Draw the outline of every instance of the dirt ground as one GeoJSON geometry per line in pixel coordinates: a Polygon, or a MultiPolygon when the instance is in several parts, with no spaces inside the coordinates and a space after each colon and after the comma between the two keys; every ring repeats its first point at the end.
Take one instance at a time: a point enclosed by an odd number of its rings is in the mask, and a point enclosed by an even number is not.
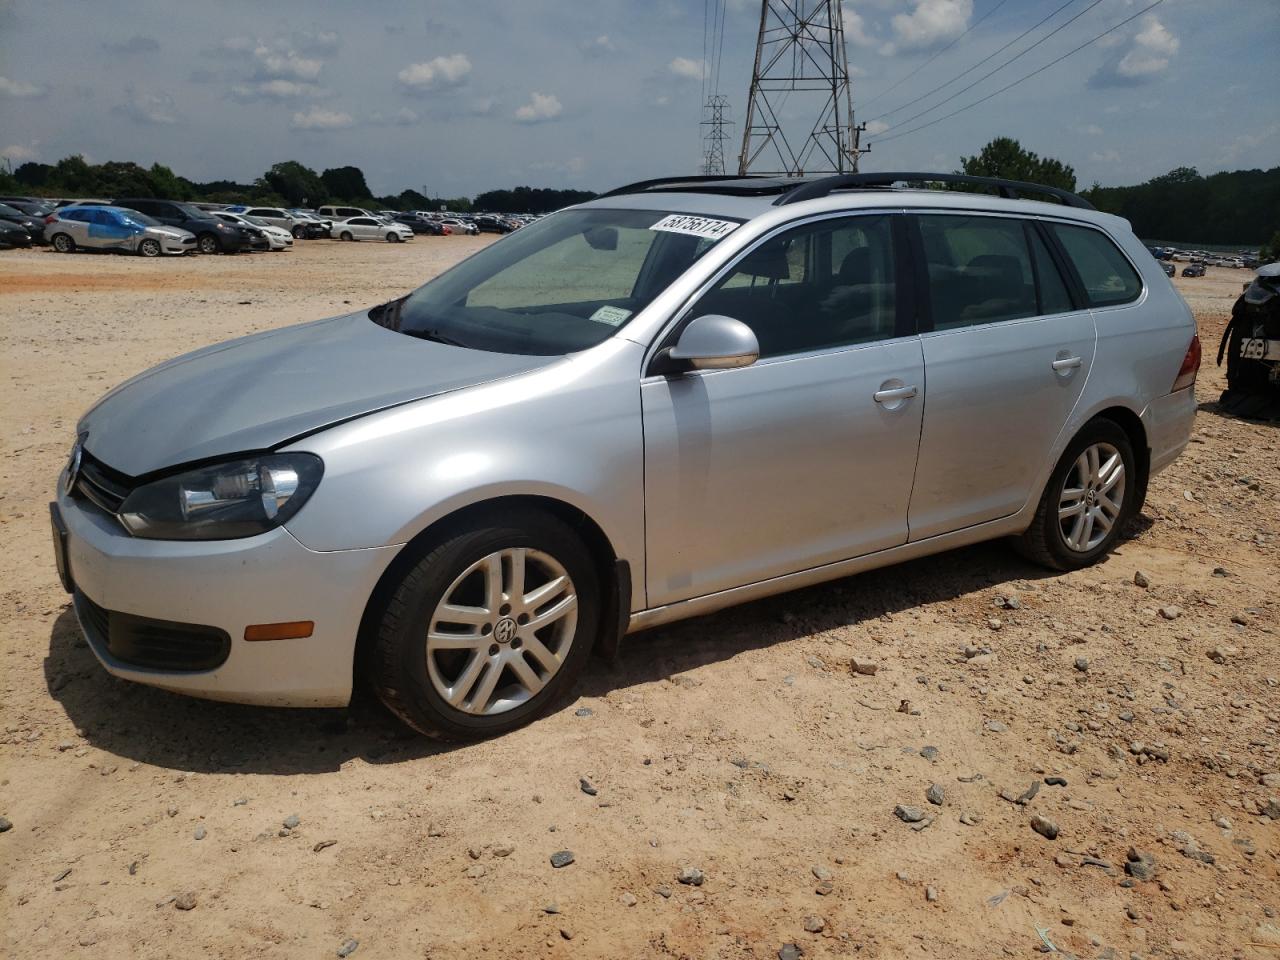
{"type": "Polygon", "coordinates": [[[109,678],[85,647],[54,573],[46,507],[80,412],[111,385],[160,360],[203,344],[386,300],[408,289],[488,238],[421,238],[405,245],[308,242],[285,254],[164,260],[29,251],[0,253],[0,684],[0,812],[13,826],[0,835],[0,953],[7,957],[333,957],[356,940],[356,958],[766,958],[795,943],[806,957],[1019,958],[1054,949],[1071,958],[1280,958],[1279,654],[1280,428],[1222,417],[1214,404],[1224,379],[1212,356],[1245,272],[1211,268],[1208,278],[1176,281],[1195,309],[1206,348],[1195,440],[1180,461],[1153,480],[1143,517],[1110,559],[1078,574],[1048,575],[995,543],[882,570],[630,638],[618,665],[593,664],[577,698],[537,725],[484,744],[444,747],[413,737],[366,697],[344,712],[266,710],[190,700],[109,678]],[[895,817],[899,803],[924,811],[923,829],[895,817]],[[1030,827],[1038,814],[1061,829],[1052,842],[1030,827]],[[874,677],[850,673],[853,656],[877,663],[874,677]],[[564,849],[576,862],[553,870],[549,856],[564,849]],[[683,868],[702,870],[701,885],[678,882],[683,868]]]}

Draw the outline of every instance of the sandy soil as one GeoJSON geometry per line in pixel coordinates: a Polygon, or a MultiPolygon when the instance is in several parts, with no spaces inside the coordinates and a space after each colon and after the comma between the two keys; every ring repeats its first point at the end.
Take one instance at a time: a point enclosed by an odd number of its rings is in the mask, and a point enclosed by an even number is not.
{"type": "Polygon", "coordinates": [[[1213,405],[1223,380],[1211,357],[1245,272],[1212,268],[1207,279],[1176,281],[1196,308],[1206,349],[1195,443],[1154,483],[1135,535],[1099,566],[1071,575],[1046,575],[996,543],[895,567],[632,638],[619,665],[593,665],[576,699],[536,726],[484,744],[444,748],[411,736],[367,698],[343,712],[272,711],[189,700],[111,679],[90,656],[54,575],[45,506],[80,413],[107,387],[168,356],[207,343],[391,298],[487,239],[426,239],[402,246],[311,242],[288,254],[165,260],[36,252],[0,253],[0,534],[0,683],[0,812],[13,826],[0,836],[0,954],[11,957],[332,957],[353,939],[360,957],[767,958],[792,942],[811,957],[1025,957],[1051,943],[1067,957],[1280,957],[1280,856],[1279,767],[1280,429],[1220,417],[1213,405]],[[1132,880],[1123,870],[1130,847],[1155,858],[1154,880],[1132,880]],[[899,803],[928,814],[919,831],[894,816],[899,803]],[[1053,842],[1031,829],[1036,814],[1058,824],[1053,842]],[[878,663],[874,677],[849,672],[853,656],[878,663]],[[576,862],[553,870],[549,855],[568,849],[576,862]],[[686,866],[703,871],[701,886],[677,881],[686,866]]]}

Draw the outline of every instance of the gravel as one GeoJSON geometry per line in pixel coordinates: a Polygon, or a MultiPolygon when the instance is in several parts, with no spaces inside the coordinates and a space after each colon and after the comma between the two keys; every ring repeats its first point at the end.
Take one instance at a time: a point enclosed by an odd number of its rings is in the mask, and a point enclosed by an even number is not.
{"type": "Polygon", "coordinates": [[[926,820],[926,814],[922,809],[914,806],[899,804],[894,807],[894,813],[897,818],[906,823],[918,823],[926,820]]]}
{"type": "Polygon", "coordinates": [[[693,867],[683,867],[677,876],[678,882],[685,885],[698,886],[702,886],[705,880],[705,875],[701,869],[693,867]]]}
{"type": "Polygon", "coordinates": [[[300,824],[300,817],[296,814],[291,814],[283,820],[283,827],[290,830],[297,828],[300,824]]]}
{"type": "Polygon", "coordinates": [[[1056,840],[1059,835],[1060,829],[1057,823],[1050,819],[1042,815],[1036,814],[1031,819],[1031,826],[1034,831],[1049,840],[1056,840]]]}
{"type": "Polygon", "coordinates": [[[575,856],[570,850],[561,850],[550,855],[550,863],[553,868],[563,868],[575,862],[575,856]]]}

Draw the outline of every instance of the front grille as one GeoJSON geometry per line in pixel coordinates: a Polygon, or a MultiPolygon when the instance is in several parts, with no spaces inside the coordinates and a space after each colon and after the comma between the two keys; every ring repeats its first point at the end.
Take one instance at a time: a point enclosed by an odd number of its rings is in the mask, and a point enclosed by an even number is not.
{"type": "Polygon", "coordinates": [[[193,236],[181,238],[181,243],[184,245],[195,245],[197,239],[193,236]]]}
{"type": "Polygon", "coordinates": [[[80,468],[72,494],[90,501],[106,512],[116,515],[132,489],[129,479],[101,463],[86,452],[82,453],[80,468]]]}
{"type": "Polygon", "coordinates": [[[90,640],[107,651],[113,659],[130,666],[172,672],[194,672],[214,669],[226,661],[229,655],[231,643],[229,634],[220,628],[154,619],[104,609],[78,590],[75,594],[75,604],[90,640]]]}

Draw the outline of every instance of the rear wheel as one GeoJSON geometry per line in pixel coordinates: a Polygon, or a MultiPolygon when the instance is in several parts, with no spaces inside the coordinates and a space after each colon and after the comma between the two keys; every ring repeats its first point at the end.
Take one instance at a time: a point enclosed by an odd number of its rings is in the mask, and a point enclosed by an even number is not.
{"type": "Polygon", "coordinates": [[[220,249],[220,245],[217,237],[210,233],[200,234],[197,240],[197,247],[200,253],[209,255],[218,253],[220,249]]]}
{"type": "Polygon", "coordinates": [[[162,250],[160,243],[156,239],[146,238],[141,241],[138,247],[138,251],[139,255],[150,258],[161,256],[162,250]]]}
{"type": "Polygon", "coordinates": [[[57,252],[64,253],[71,253],[77,248],[74,239],[70,236],[64,233],[57,233],[52,237],[51,242],[53,247],[57,252]]]}
{"type": "Polygon", "coordinates": [[[291,229],[292,236],[296,239],[305,239],[307,234],[306,228],[301,225],[296,225],[291,229]]]}
{"type": "Polygon", "coordinates": [[[388,602],[380,624],[372,672],[375,689],[384,703],[410,726],[429,736],[445,739],[471,739],[503,733],[542,716],[575,681],[590,654],[599,623],[599,581],[588,551],[569,528],[551,517],[531,512],[504,516],[502,522],[461,533],[438,545],[410,569],[388,602]]]}
{"type": "Polygon", "coordinates": [[[1101,418],[1086,425],[1066,449],[1049,480],[1032,523],[1017,542],[1019,550],[1030,559],[1056,570],[1078,569],[1096,562],[1110,550],[1133,511],[1139,484],[1136,460],[1128,435],[1113,421],[1101,418]]]}
{"type": "Polygon", "coordinates": [[[348,231],[345,231],[340,234],[340,239],[344,241],[353,241],[354,237],[352,233],[348,231]]]}

